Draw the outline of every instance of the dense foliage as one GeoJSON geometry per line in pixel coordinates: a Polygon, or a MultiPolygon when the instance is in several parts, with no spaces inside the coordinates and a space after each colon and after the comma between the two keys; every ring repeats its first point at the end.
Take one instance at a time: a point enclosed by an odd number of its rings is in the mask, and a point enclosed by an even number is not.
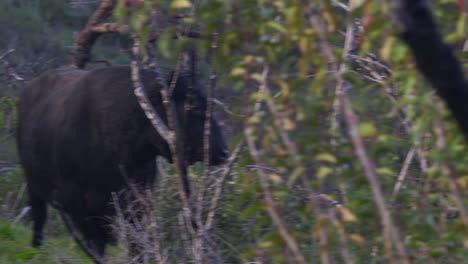
{"type": "MultiPolygon", "coordinates": [[[[453,198],[455,194],[450,187],[449,176],[456,179],[467,207],[468,170],[466,141],[444,105],[417,71],[406,46],[399,40],[392,19],[392,1],[333,1],[253,0],[151,1],[119,1],[115,13],[116,20],[129,25],[144,44],[151,34],[150,11],[155,8],[168,15],[185,14],[177,25],[165,27],[155,43],[159,60],[174,65],[182,51],[193,44],[196,48],[202,82],[209,84],[208,75],[217,73],[215,93],[232,148],[245,145],[224,186],[212,228],[206,231],[203,252],[205,262],[222,263],[316,263],[462,263],[468,259],[468,234],[453,198]],[[174,32],[196,29],[202,37],[190,40],[173,38],[174,32]]],[[[80,27],[83,16],[95,7],[87,5],[81,12],[62,1],[2,1],[2,10],[12,10],[0,18],[0,32],[10,37],[0,39],[0,51],[16,48],[11,57],[18,69],[40,55],[63,62],[74,31],[80,27]]],[[[180,203],[174,195],[176,182],[173,170],[162,175],[155,191],[157,199],[151,210],[158,220],[158,248],[172,261],[190,261],[192,253],[186,247],[187,232],[180,223],[180,203]]],[[[440,30],[466,68],[468,55],[468,7],[455,0],[430,1],[440,30]]],[[[207,215],[221,174],[216,170],[207,178],[201,166],[194,166],[190,172],[195,187],[194,200],[205,192],[202,214],[207,215]]],[[[0,131],[5,138],[13,139],[15,109],[9,79],[5,77],[0,84],[0,131]]],[[[12,145],[0,141],[2,158],[9,163],[0,163],[0,196],[15,196],[22,184],[18,172],[3,173],[2,167],[13,167],[12,145]]],[[[110,60],[116,57],[104,49],[97,47],[95,53],[110,60]]],[[[7,208],[17,214],[20,207],[11,208],[12,198],[2,198],[7,208]]],[[[9,234],[9,224],[1,224],[0,235],[9,234]]],[[[5,218],[14,219],[10,214],[1,213],[5,218]]],[[[118,44],[108,41],[118,52],[118,44]]]]}

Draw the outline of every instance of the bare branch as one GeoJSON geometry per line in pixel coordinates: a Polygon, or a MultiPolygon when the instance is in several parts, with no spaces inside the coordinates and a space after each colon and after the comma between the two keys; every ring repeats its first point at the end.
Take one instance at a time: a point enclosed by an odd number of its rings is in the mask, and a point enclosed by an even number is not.
{"type": "Polygon", "coordinates": [[[129,27],[126,25],[120,25],[116,23],[101,23],[103,24],[96,25],[92,27],[92,31],[96,33],[101,33],[99,34],[108,33],[121,33],[123,34],[128,32],[129,31],[129,27]]]}
{"type": "Polygon", "coordinates": [[[94,14],[90,19],[85,27],[79,35],[75,41],[73,49],[73,53],[72,64],[79,68],[84,68],[85,64],[90,60],[90,53],[93,45],[97,39],[103,32],[94,31],[93,29],[99,24],[106,20],[107,18],[111,16],[116,0],[103,0],[101,4],[97,10],[94,14]]]}
{"type": "MultiPolygon", "coordinates": [[[[210,136],[211,122],[213,106],[213,100],[216,83],[216,79],[217,75],[213,65],[209,62],[210,68],[210,77],[208,86],[207,97],[207,106],[205,112],[205,117],[203,137],[203,161],[204,169],[203,174],[201,178],[202,182],[202,185],[199,191],[197,199],[197,210],[196,217],[198,224],[201,227],[199,232],[203,232],[204,226],[205,226],[202,220],[204,196],[209,183],[210,169],[210,136]]],[[[214,32],[209,53],[209,57],[213,56],[218,46],[217,41],[217,34],[214,32]]],[[[195,56],[192,56],[191,61],[192,65],[192,71],[194,71],[195,66],[194,62],[195,56]]],[[[193,77],[192,81],[192,85],[195,85],[196,80],[193,77]]]]}
{"type": "MultiPolygon", "coordinates": [[[[273,197],[270,190],[268,182],[268,177],[263,170],[258,170],[257,173],[258,176],[263,189],[263,195],[266,207],[267,210],[273,222],[273,224],[278,230],[281,236],[286,243],[286,244],[293,254],[295,258],[299,263],[303,264],[307,263],[305,258],[300,251],[298,243],[295,239],[289,232],[278,213],[275,207],[273,197]]],[[[246,137],[250,153],[255,162],[256,166],[262,166],[261,164],[259,153],[255,143],[253,132],[253,127],[246,127],[244,130],[246,137]]],[[[268,75],[268,69],[266,66],[262,74],[263,83],[264,81],[265,83],[268,75]]],[[[257,101],[256,108],[259,105],[257,101]]],[[[254,114],[258,114],[257,110],[254,114]]]]}
{"type": "Polygon", "coordinates": [[[166,142],[170,143],[174,141],[174,133],[171,131],[169,129],[154,108],[151,103],[144,89],[143,83],[141,81],[139,65],[139,40],[136,38],[134,38],[134,44],[132,50],[134,58],[131,64],[132,76],[132,80],[135,88],[134,92],[138,100],[138,101],[146,116],[150,121],[153,126],[159,134],[163,137],[166,142]]]}
{"type": "Polygon", "coordinates": [[[407,175],[409,167],[413,159],[415,153],[415,151],[416,153],[414,145],[407,154],[405,160],[398,176],[394,187],[392,196],[392,200],[395,200],[396,196],[397,196],[400,189],[407,175]]]}
{"type": "Polygon", "coordinates": [[[3,60],[4,59],[9,55],[15,51],[15,49],[11,49],[5,52],[1,55],[0,56],[0,60],[3,60]]]}
{"type": "Polygon", "coordinates": [[[15,224],[19,222],[31,209],[31,207],[29,206],[27,206],[23,208],[15,219],[14,218],[13,224],[15,224]]]}
{"type": "MultiPolygon", "coordinates": [[[[334,110],[336,118],[340,118],[339,113],[343,114],[346,123],[348,128],[348,133],[353,143],[357,155],[363,167],[367,179],[370,184],[373,194],[383,226],[384,243],[388,254],[392,259],[391,247],[393,241],[401,257],[402,263],[409,264],[408,256],[405,248],[399,236],[398,231],[391,218],[390,212],[388,211],[382,191],[379,183],[374,164],[368,155],[362,138],[359,134],[358,127],[358,118],[353,110],[351,102],[347,96],[345,90],[346,83],[342,75],[348,71],[346,63],[342,63],[335,67],[339,70],[334,73],[334,75],[337,85],[335,93],[336,97],[334,105],[334,110]]],[[[311,24],[318,29],[321,46],[329,61],[334,61],[334,57],[330,45],[327,40],[326,34],[316,18],[309,17],[311,24]]],[[[344,46],[343,59],[346,61],[352,46],[354,33],[353,25],[349,25],[346,32],[346,36],[344,46]]],[[[336,124],[335,129],[338,129],[336,124]]]]}
{"type": "Polygon", "coordinates": [[[223,170],[221,176],[217,178],[215,185],[215,190],[211,200],[211,203],[208,214],[205,224],[204,228],[207,230],[211,229],[213,222],[214,217],[221,194],[223,185],[226,178],[231,172],[233,164],[236,162],[245,143],[241,141],[235,148],[228,160],[226,164],[224,165],[223,170]]]}
{"type": "MultiPolygon", "coordinates": [[[[468,231],[468,213],[465,207],[463,200],[463,192],[457,182],[457,176],[453,167],[447,160],[441,164],[442,171],[448,178],[448,186],[451,193],[451,197],[460,213],[462,221],[468,231]]],[[[434,132],[436,136],[436,144],[437,148],[441,151],[445,151],[447,148],[447,144],[445,140],[445,135],[444,130],[442,124],[442,119],[439,113],[436,112],[434,118],[434,132]]],[[[435,98],[432,98],[433,103],[435,98]]]]}

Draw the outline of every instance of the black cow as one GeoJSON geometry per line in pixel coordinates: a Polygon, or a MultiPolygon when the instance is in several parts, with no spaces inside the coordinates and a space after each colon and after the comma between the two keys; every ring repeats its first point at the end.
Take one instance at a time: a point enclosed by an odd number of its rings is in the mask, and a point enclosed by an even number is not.
{"type": "MultiPolygon", "coordinates": [[[[114,216],[115,212],[110,204],[112,194],[128,187],[128,181],[151,188],[155,175],[155,156],[162,156],[171,161],[169,147],[148,121],[133,92],[130,67],[126,66],[115,66],[88,71],[71,68],[63,68],[46,72],[31,82],[19,98],[19,124],[17,140],[19,153],[27,181],[34,225],[33,246],[40,246],[43,238],[43,228],[47,215],[47,202],[57,208],[70,219],[89,247],[101,258],[104,253],[105,245],[115,241],[109,226],[109,216],[114,216]]],[[[206,104],[206,96],[199,86],[188,95],[190,80],[189,76],[182,74],[177,81],[172,98],[176,106],[177,115],[185,144],[186,160],[190,164],[203,159],[203,134],[206,104]],[[191,107],[187,108],[186,100],[191,102],[191,107]]],[[[218,123],[212,117],[210,136],[210,163],[214,165],[219,164],[227,157],[227,147],[218,123]]],[[[141,76],[149,98],[159,115],[167,122],[160,92],[161,87],[156,81],[155,74],[147,71],[142,71],[141,76]]]]}

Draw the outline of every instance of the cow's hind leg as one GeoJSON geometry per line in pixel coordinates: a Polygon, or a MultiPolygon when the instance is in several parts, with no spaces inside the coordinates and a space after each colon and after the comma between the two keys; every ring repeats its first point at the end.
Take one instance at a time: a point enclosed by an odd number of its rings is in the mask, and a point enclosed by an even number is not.
{"type": "Polygon", "coordinates": [[[43,239],[43,230],[47,217],[47,205],[46,201],[39,196],[34,193],[30,188],[28,188],[33,222],[33,233],[32,246],[37,247],[41,246],[43,239]]]}
{"type": "Polygon", "coordinates": [[[57,208],[64,223],[74,239],[87,255],[97,264],[104,264],[105,262],[103,257],[104,253],[104,245],[94,245],[92,242],[91,246],[85,239],[81,233],[76,227],[69,215],[60,208],[57,208]]]}

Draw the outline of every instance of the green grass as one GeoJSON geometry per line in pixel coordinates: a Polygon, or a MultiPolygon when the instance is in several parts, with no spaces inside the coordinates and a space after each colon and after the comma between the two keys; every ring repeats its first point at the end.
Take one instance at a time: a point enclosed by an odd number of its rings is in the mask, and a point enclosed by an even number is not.
{"type": "Polygon", "coordinates": [[[93,263],[83,252],[75,242],[67,235],[56,237],[46,237],[44,240],[44,245],[39,249],[32,248],[30,245],[32,234],[31,229],[20,224],[13,224],[0,219],[0,263],[4,264],[11,263],[45,264],[54,263],[84,263],[82,264],[93,263]]]}

